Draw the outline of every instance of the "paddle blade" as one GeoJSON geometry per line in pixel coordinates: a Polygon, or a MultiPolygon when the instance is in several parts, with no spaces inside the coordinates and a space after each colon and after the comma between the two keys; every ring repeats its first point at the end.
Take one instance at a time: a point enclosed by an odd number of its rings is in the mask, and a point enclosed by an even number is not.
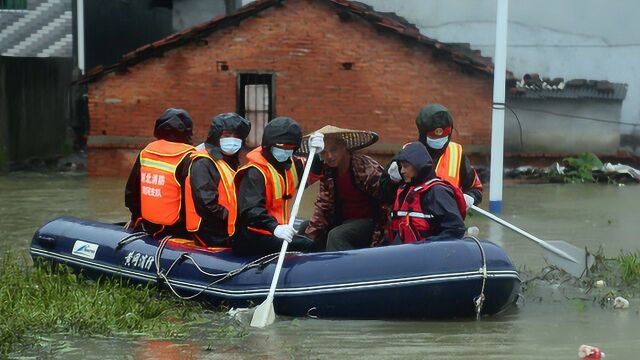
{"type": "Polygon", "coordinates": [[[268,297],[267,299],[256,308],[251,321],[251,326],[254,327],[262,328],[271,324],[275,321],[275,313],[273,305],[273,299],[268,297]]]}
{"type": "Polygon", "coordinates": [[[586,270],[592,266],[595,260],[592,255],[586,253],[586,251],[563,241],[547,241],[548,244],[563,251],[577,261],[575,262],[570,261],[546,249],[544,251],[544,257],[549,263],[565,271],[569,274],[579,279],[586,271],[586,270]]]}

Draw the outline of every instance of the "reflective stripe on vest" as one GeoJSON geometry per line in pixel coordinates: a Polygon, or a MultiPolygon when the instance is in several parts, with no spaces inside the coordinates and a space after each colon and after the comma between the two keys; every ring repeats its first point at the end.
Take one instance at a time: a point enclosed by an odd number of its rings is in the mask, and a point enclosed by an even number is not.
{"type": "MultiPolygon", "coordinates": [[[[227,226],[227,235],[232,236],[235,231],[235,223],[237,215],[237,203],[235,185],[233,179],[236,172],[223,160],[214,160],[208,153],[206,149],[201,149],[191,155],[193,161],[198,157],[204,157],[210,160],[217,170],[220,175],[220,179],[218,185],[218,204],[225,207],[228,211],[227,226]]],[[[189,169],[189,173],[186,183],[186,197],[185,201],[186,207],[186,227],[188,231],[195,232],[199,230],[202,220],[201,216],[197,212],[194,201],[190,182],[191,178],[191,170],[192,162],[189,169]]]]}
{"type": "MultiPolygon", "coordinates": [[[[291,158],[292,163],[290,168],[285,171],[286,181],[280,174],[268,161],[262,154],[262,148],[258,147],[247,154],[248,164],[238,170],[236,181],[240,180],[248,168],[253,167],[260,171],[265,181],[265,206],[267,213],[274,217],[279,224],[287,224],[289,220],[289,204],[295,193],[299,183],[299,179],[295,164],[294,158],[291,158]]],[[[235,184],[239,186],[239,181],[235,184]]]]}
{"type": "Polygon", "coordinates": [[[459,187],[460,185],[460,175],[459,173],[462,155],[462,146],[454,142],[450,141],[445,151],[441,156],[436,167],[436,175],[440,178],[447,181],[453,185],[459,187]]]}
{"type": "Polygon", "coordinates": [[[143,219],[159,225],[173,225],[179,221],[182,204],[182,188],[176,176],[177,166],[195,149],[190,145],[162,140],[157,140],[146,146],[140,153],[140,179],[141,215],[143,219]]]}
{"type": "Polygon", "coordinates": [[[433,215],[429,214],[426,214],[418,212],[397,211],[393,211],[391,215],[393,217],[402,217],[407,216],[416,218],[427,219],[433,218],[433,215]]]}

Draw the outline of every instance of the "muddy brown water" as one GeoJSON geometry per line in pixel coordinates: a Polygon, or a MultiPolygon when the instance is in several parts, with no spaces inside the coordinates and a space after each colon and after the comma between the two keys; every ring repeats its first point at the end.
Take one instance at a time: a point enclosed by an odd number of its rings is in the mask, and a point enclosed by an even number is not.
{"type": "MultiPolygon", "coordinates": [[[[607,359],[640,359],[640,299],[631,299],[630,310],[616,311],[587,303],[586,307],[560,296],[552,296],[559,290],[550,286],[545,297],[526,298],[519,307],[501,315],[484,318],[480,321],[466,320],[444,321],[373,321],[294,319],[280,319],[272,326],[260,330],[248,328],[246,337],[230,339],[156,340],[132,336],[90,337],[50,334],[45,342],[48,357],[76,359],[162,359],[185,358],[197,359],[366,358],[495,359],[576,359],[578,346],[584,343],[599,346],[607,355],[607,359]]],[[[543,239],[564,240],[577,246],[595,249],[602,246],[606,255],[615,256],[620,250],[631,251],[640,249],[639,186],[538,184],[534,185],[507,185],[504,190],[504,207],[502,217],[543,239]]],[[[124,178],[90,178],[82,174],[38,173],[15,173],[0,177],[0,255],[9,250],[26,255],[33,232],[45,222],[57,216],[74,216],[112,222],[127,220],[127,212],[123,205],[124,178]]],[[[466,225],[480,227],[480,237],[487,238],[503,246],[517,265],[535,271],[545,265],[540,248],[528,240],[475,214],[466,225]]],[[[310,216],[315,188],[304,199],[302,216],[310,216]]],[[[206,325],[201,325],[201,333],[209,331],[206,325]]]]}

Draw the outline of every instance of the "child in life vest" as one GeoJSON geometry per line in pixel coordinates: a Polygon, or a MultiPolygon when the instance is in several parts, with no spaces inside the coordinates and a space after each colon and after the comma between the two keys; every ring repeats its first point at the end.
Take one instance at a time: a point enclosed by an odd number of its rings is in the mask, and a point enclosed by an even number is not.
{"type": "Polygon", "coordinates": [[[425,146],[419,142],[408,143],[404,148],[394,159],[400,168],[404,184],[398,188],[393,206],[391,228],[389,232],[391,244],[408,243],[427,240],[431,241],[444,239],[461,238],[465,231],[464,219],[466,215],[466,204],[461,190],[436,176],[433,161],[425,146]]]}

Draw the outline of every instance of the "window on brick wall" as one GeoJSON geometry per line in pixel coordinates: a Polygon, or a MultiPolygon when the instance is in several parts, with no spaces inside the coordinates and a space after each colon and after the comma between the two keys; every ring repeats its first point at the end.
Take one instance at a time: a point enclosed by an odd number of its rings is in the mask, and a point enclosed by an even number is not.
{"type": "Polygon", "coordinates": [[[0,0],[0,10],[26,10],[27,8],[27,0],[0,0]]]}
{"type": "Polygon", "coordinates": [[[248,146],[253,147],[260,145],[264,128],[268,122],[274,117],[275,110],[274,95],[274,75],[270,73],[239,73],[237,81],[237,113],[241,115],[251,122],[252,128],[246,142],[248,146]]]}

